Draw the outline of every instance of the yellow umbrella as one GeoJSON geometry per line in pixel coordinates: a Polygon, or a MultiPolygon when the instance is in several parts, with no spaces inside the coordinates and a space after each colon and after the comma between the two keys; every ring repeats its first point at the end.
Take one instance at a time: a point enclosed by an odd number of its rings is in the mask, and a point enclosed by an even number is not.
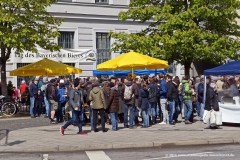
{"type": "Polygon", "coordinates": [[[167,68],[168,66],[168,62],[163,60],[161,60],[154,58],[141,54],[132,51],[125,54],[119,56],[111,60],[110,60],[98,65],[97,68],[99,70],[118,70],[118,69],[122,70],[145,69],[145,68],[150,69],[154,69],[167,68]]]}
{"type": "Polygon", "coordinates": [[[64,64],[45,58],[44,59],[39,61],[22,67],[12,71],[10,71],[10,76],[49,76],[63,75],[72,74],[81,74],[82,72],[82,70],[78,68],[77,68],[64,64]]]}

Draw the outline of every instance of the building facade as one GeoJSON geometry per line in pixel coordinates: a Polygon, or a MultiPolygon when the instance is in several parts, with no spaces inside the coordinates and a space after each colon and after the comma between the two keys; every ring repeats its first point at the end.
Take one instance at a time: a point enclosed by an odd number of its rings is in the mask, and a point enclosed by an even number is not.
{"type": "MultiPolygon", "coordinates": [[[[131,0],[57,0],[59,1],[46,10],[53,15],[58,18],[62,18],[65,20],[60,27],[60,37],[56,39],[53,39],[53,41],[59,44],[63,49],[68,50],[74,49],[75,50],[94,50],[96,55],[96,62],[82,60],[78,62],[68,63],[67,64],[77,67],[81,68],[83,70],[83,74],[79,75],[81,77],[85,77],[92,76],[92,70],[96,69],[96,65],[115,57],[119,55],[118,53],[114,53],[110,52],[111,44],[115,41],[112,39],[107,34],[112,31],[117,32],[135,33],[147,27],[149,25],[147,23],[141,24],[136,22],[128,21],[123,22],[118,20],[118,14],[122,11],[126,11],[131,0]]],[[[14,85],[19,85],[20,80],[28,77],[13,77],[9,75],[10,71],[31,63],[24,60],[14,60],[15,57],[14,52],[11,56],[10,60],[7,64],[7,80],[11,80],[14,85]]],[[[32,62],[40,60],[43,58],[39,57],[33,60],[32,62]]],[[[67,62],[72,61],[69,59],[61,60],[67,62]]]]}

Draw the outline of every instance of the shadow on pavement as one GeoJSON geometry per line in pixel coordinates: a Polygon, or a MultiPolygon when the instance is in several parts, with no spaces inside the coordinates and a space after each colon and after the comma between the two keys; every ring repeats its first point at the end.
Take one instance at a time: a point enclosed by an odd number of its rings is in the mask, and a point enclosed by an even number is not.
{"type": "Polygon", "coordinates": [[[3,145],[6,145],[8,141],[9,130],[7,129],[0,129],[0,137],[3,137],[2,140],[5,136],[5,144],[3,145]]]}
{"type": "Polygon", "coordinates": [[[13,146],[19,144],[26,142],[25,140],[23,141],[17,140],[17,141],[5,144],[5,145],[9,146],[13,146]]]}

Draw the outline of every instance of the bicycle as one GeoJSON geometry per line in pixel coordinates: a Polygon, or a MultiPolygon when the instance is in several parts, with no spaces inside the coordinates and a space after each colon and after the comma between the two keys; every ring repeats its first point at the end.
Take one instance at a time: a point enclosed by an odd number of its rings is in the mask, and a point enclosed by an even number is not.
{"type": "Polygon", "coordinates": [[[0,105],[1,111],[0,109],[1,113],[2,113],[6,116],[11,116],[15,114],[17,110],[17,107],[14,102],[13,103],[11,98],[11,100],[7,99],[5,99],[5,96],[0,96],[0,105]]]}

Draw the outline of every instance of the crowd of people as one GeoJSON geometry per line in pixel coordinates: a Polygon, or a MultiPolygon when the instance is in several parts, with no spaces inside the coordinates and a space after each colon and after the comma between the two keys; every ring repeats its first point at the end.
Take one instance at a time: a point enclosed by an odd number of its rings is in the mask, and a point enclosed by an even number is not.
{"type": "Polygon", "coordinates": [[[19,88],[20,94],[10,81],[8,87],[8,95],[16,98],[20,98],[23,103],[30,103],[30,116],[33,118],[43,115],[47,118],[54,124],[59,123],[63,123],[65,118],[67,122],[59,128],[62,135],[64,135],[64,131],[69,125],[73,124],[78,126],[80,135],[86,135],[82,128],[82,126],[89,122],[93,132],[99,132],[98,125],[100,122],[102,127],[102,132],[106,132],[105,123],[111,124],[113,132],[118,130],[118,123],[123,123],[125,128],[134,129],[138,127],[147,128],[156,124],[167,125],[165,124],[174,125],[180,121],[179,118],[185,119],[185,124],[193,124],[193,113],[196,112],[201,122],[203,119],[203,110],[212,110],[219,111],[218,101],[216,97],[217,91],[227,89],[236,90],[238,95],[239,80],[239,76],[231,77],[227,76],[218,78],[214,77],[207,77],[206,81],[207,85],[206,90],[206,101],[203,105],[204,89],[204,77],[202,76],[191,78],[187,75],[180,80],[178,76],[173,77],[169,75],[158,74],[157,76],[153,75],[140,76],[130,75],[123,79],[111,77],[110,79],[98,79],[97,77],[77,78],[72,81],[68,79],[58,79],[54,78],[48,81],[48,77],[43,77],[35,78],[28,86],[23,79],[19,88]],[[89,115],[85,112],[89,110],[89,115]],[[43,109],[43,103],[45,107],[43,109]]]}

